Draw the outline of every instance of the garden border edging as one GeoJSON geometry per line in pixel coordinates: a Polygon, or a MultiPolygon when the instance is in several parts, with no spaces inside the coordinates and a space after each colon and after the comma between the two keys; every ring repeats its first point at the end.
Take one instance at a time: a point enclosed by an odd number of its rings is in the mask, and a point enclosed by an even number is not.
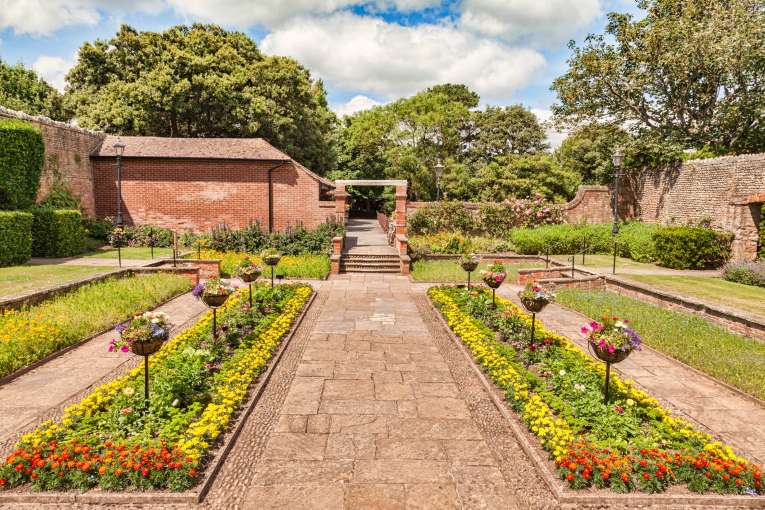
{"type": "Polygon", "coordinates": [[[730,508],[735,506],[742,508],[765,508],[765,497],[758,498],[735,495],[676,495],[636,493],[605,495],[578,494],[564,487],[562,481],[551,469],[549,460],[543,459],[539,453],[540,447],[533,442],[527,431],[522,429],[510,413],[505,402],[499,399],[496,392],[497,388],[495,384],[488,380],[483,372],[477,365],[462,342],[447,324],[440,311],[428,296],[428,301],[449,337],[456,345],[466,359],[486,390],[492,402],[506,420],[509,427],[525,452],[537,469],[559,504],[592,505],[604,506],[611,505],[621,505],[639,507],[655,505],[696,505],[714,508],[730,508]]]}

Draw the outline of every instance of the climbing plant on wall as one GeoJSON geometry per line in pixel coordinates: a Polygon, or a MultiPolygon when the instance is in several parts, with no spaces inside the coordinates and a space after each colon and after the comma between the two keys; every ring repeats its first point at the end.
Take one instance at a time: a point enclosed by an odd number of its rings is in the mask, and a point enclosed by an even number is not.
{"type": "Polygon", "coordinates": [[[14,119],[0,119],[0,168],[0,209],[26,209],[34,204],[44,163],[44,144],[40,131],[28,122],[14,119]]]}

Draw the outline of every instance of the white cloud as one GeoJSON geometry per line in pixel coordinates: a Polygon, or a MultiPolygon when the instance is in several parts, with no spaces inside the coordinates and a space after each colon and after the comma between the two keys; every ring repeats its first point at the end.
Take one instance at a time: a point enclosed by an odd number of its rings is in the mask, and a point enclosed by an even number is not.
{"type": "Polygon", "coordinates": [[[45,81],[57,89],[63,92],[65,84],[65,76],[69,70],[73,65],[73,60],[68,60],[58,57],[48,56],[44,55],[37,58],[31,66],[45,81]]]}
{"type": "Polygon", "coordinates": [[[514,48],[491,40],[487,40],[449,25],[419,25],[410,27],[389,23],[377,18],[357,16],[349,13],[340,13],[325,17],[297,19],[272,32],[264,39],[261,46],[268,53],[292,56],[335,87],[390,98],[409,95],[435,84],[447,82],[464,83],[474,89],[487,101],[507,101],[512,95],[513,91],[529,83],[547,63],[541,53],[527,48],[514,48]]]}
{"type": "Polygon", "coordinates": [[[549,122],[552,116],[552,112],[548,109],[531,108],[531,112],[535,114],[539,120],[543,125],[547,137],[547,141],[550,145],[551,149],[555,149],[560,146],[563,141],[568,135],[569,133],[565,131],[558,131],[552,128],[551,124],[549,122]]]}
{"type": "Polygon", "coordinates": [[[221,24],[243,28],[259,25],[267,27],[276,27],[294,18],[305,16],[328,15],[352,6],[368,6],[378,9],[394,8],[404,12],[420,10],[438,4],[440,0],[256,0],[165,0],[180,14],[194,18],[221,24]]]}
{"type": "Polygon", "coordinates": [[[467,29],[486,35],[503,39],[507,41],[527,41],[550,47],[558,44],[573,36],[581,29],[587,26],[601,11],[601,0],[462,0],[459,24],[467,29]]]}
{"type": "Polygon", "coordinates": [[[381,103],[373,99],[363,95],[357,95],[344,104],[332,106],[332,108],[339,117],[342,117],[353,114],[360,111],[370,109],[383,103],[381,103]]]}
{"type": "Polygon", "coordinates": [[[102,19],[102,13],[123,13],[129,11],[133,12],[138,11],[156,13],[162,10],[163,6],[161,2],[149,0],[0,0],[0,30],[10,28],[16,33],[40,36],[49,35],[64,27],[81,25],[92,26],[96,25],[102,19]]]}

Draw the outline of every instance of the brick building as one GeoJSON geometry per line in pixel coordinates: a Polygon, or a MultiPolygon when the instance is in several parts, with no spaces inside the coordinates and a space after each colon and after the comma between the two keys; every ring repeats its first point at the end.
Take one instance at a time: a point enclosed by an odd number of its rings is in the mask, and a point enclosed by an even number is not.
{"type": "MultiPolygon", "coordinates": [[[[334,186],[332,182],[315,174],[261,139],[121,137],[125,147],[122,159],[122,211],[126,224],[151,224],[179,230],[206,230],[222,222],[236,228],[242,227],[253,221],[259,222],[264,229],[275,231],[299,224],[312,228],[334,216],[334,202],[328,194],[334,186]]],[[[115,216],[117,201],[117,172],[114,146],[118,137],[107,136],[91,157],[97,217],[115,216]]]]}

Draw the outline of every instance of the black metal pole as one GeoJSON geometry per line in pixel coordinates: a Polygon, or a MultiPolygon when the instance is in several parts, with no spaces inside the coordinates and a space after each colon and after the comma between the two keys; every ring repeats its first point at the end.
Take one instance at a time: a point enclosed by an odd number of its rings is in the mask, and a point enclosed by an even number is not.
{"type": "Polygon", "coordinates": [[[546,264],[546,268],[549,268],[549,258],[550,254],[549,247],[547,247],[546,250],[546,260],[545,258],[546,264]]]}
{"type": "Polygon", "coordinates": [[[155,258],[154,257],[154,250],[153,241],[150,247],[151,251],[151,259],[155,258]]]}
{"type": "Polygon", "coordinates": [[[532,319],[531,332],[531,336],[530,345],[534,345],[535,333],[535,321],[536,313],[532,311],[532,319]]]}
{"type": "Polygon", "coordinates": [[[582,265],[585,265],[585,257],[587,245],[586,240],[586,238],[583,238],[582,243],[582,265]]]}
{"type": "Polygon", "coordinates": [[[492,305],[496,310],[495,295],[495,290],[497,289],[492,288],[492,305]]]}
{"type": "Polygon", "coordinates": [[[252,283],[250,282],[248,282],[249,290],[249,305],[251,309],[253,305],[252,298],[252,283]]]}
{"type": "Polygon", "coordinates": [[[118,248],[118,261],[119,267],[122,267],[121,260],[121,243],[118,243],[117,250],[118,248]]]}
{"type": "Polygon", "coordinates": [[[149,355],[144,355],[144,379],[145,389],[144,393],[145,401],[145,406],[147,410],[149,407],[149,355]]]}
{"type": "Polygon", "coordinates": [[[198,244],[198,260],[201,260],[201,245],[198,244]]]}
{"type": "Polygon", "coordinates": [[[610,368],[610,363],[606,362],[605,387],[604,385],[604,403],[608,405],[609,395],[609,390],[610,368]]]}
{"type": "Polygon", "coordinates": [[[571,260],[571,278],[574,279],[575,277],[575,256],[572,255],[571,260]]]}
{"type": "Polygon", "coordinates": [[[616,239],[614,239],[613,259],[612,274],[615,274],[616,265],[617,253],[617,246],[616,239]]]}
{"type": "Polygon", "coordinates": [[[467,273],[467,279],[468,277],[467,284],[467,288],[470,289],[471,283],[471,273],[469,270],[467,273]]]}
{"type": "Polygon", "coordinates": [[[117,188],[118,186],[117,195],[117,225],[121,227],[123,223],[121,208],[121,202],[122,198],[121,189],[121,157],[118,153],[117,158],[117,188]]]}
{"type": "Polygon", "coordinates": [[[212,308],[213,312],[213,322],[212,327],[213,331],[213,338],[217,338],[217,309],[218,308],[214,307],[212,308]]]}
{"type": "Polygon", "coordinates": [[[274,285],[274,266],[271,266],[271,286],[273,289],[274,285]]]}

